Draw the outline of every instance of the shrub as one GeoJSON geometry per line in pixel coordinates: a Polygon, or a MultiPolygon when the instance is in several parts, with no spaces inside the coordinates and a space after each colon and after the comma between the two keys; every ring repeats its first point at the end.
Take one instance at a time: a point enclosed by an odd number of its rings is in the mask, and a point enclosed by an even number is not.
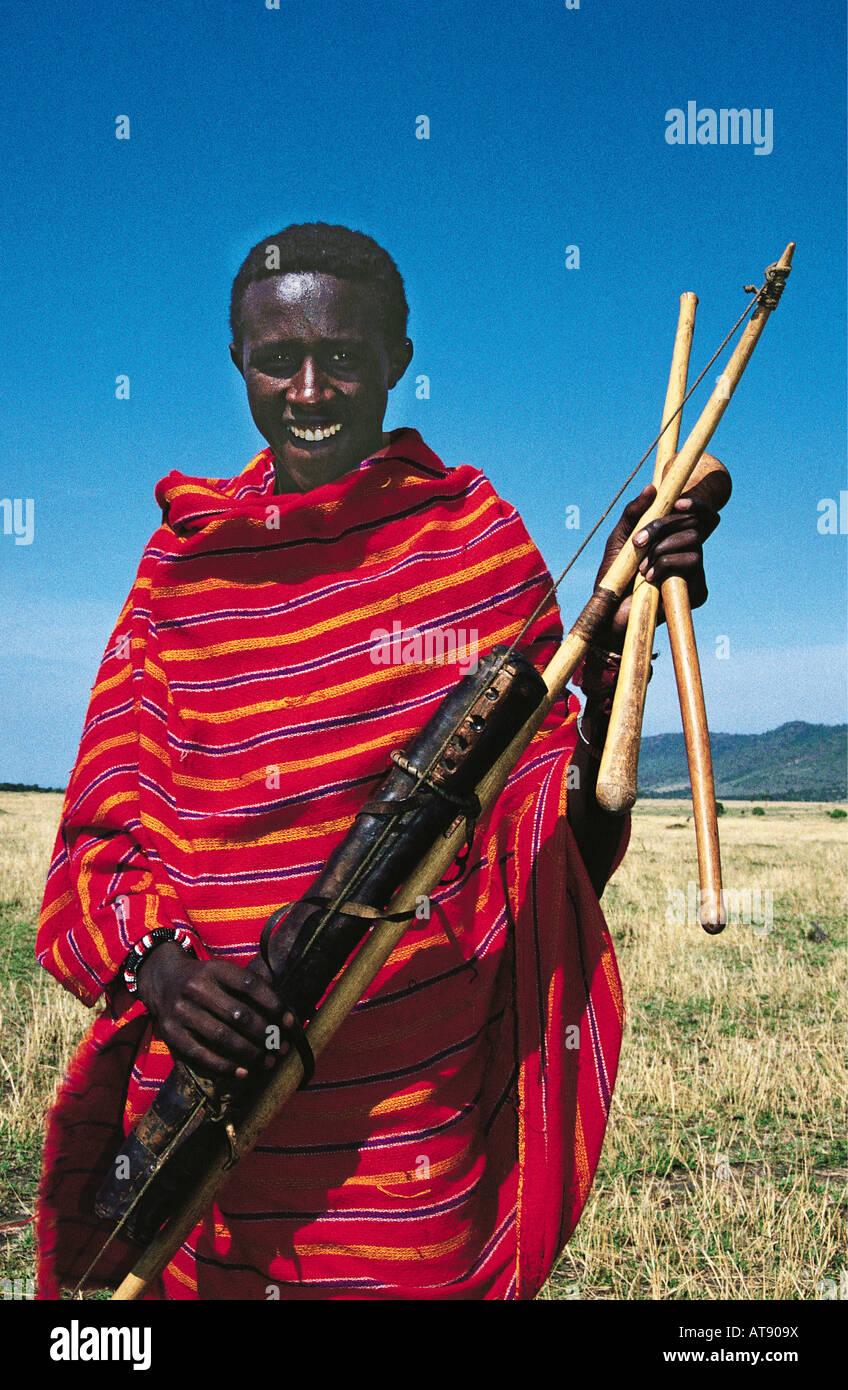
{"type": "Polygon", "coordinates": [[[752,815],[761,816],[765,816],[765,810],[760,806],[752,808],[752,815]]]}
{"type": "Polygon", "coordinates": [[[848,816],[848,812],[841,808],[836,808],[828,812],[829,817],[835,819],[843,819],[848,816]]]}

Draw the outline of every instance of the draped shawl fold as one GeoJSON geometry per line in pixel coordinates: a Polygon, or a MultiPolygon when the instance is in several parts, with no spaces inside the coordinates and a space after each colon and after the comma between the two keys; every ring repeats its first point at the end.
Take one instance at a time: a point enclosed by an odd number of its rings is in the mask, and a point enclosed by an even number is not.
{"type": "MultiPolygon", "coordinates": [[[[356,471],[304,495],[274,495],[273,456],[266,449],[230,482],[171,474],[156,489],[164,520],[149,544],[98,673],[48,877],[37,946],[40,963],[85,1002],[108,1001],[74,1056],[49,1119],[38,1211],[41,1298],[76,1282],[107,1233],[92,1215],[93,1196],[126,1131],[144,1111],[173,1062],[144,1009],[115,980],[128,948],[155,925],[184,925],[201,955],[247,962],[269,912],[303,894],[386,771],[388,754],[408,743],[478,654],[514,638],[549,586],[549,576],[515,509],[472,467],[447,468],[407,429],[356,471]]],[[[465,876],[437,891],[320,1059],[315,1080],[280,1112],[148,1296],[175,1299],[530,1299],[537,1293],[578,1220],[598,1161],[616,1070],[623,1021],[620,985],[607,928],[566,821],[566,789],[578,704],[572,695],[552,712],[478,830],[465,876]]],[[[552,598],[521,643],[541,670],[562,634],[552,598]]],[[[132,1264],[132,1251],[118,1239],[93,1273],[92,1286],[110,1286],[132,1264]]]]}

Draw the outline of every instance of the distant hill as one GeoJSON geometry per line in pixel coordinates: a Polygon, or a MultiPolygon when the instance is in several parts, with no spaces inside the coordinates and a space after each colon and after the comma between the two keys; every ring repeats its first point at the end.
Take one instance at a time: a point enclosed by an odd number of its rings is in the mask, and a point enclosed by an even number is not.
{"type": "Polygon", "coordinates": [[[0,792],[64,792],[66,788],[45,788],[35,784],[21,784],[5,782],[0,782],[0,792]]]}
{"type": "MultiPolygon", "coordinates": [[[[848,801],[848,724],[831,726],[794,721],[757,736],[710,733],[717,799],[848,801]]],[[[639,795],[645,797],[671,797],[689,794],[689,780],[683,733],[671,733],[643,738],[639,766],[639,795]]],[[[63,789],[0,782],[0,791],[55,792],[63,789]]]]}
{"type": "MultiPolygon", "coordinates": [[[[845,801],[848,797],[848,724],[831,726],[794,721],[759,735],[739,735],[710,733],[717,799],[845,801]]],[[[638,779],[640,796],[655,797],[688,794],[689,780],[683,733],[648,736],[642,742],[638,779]]]]}

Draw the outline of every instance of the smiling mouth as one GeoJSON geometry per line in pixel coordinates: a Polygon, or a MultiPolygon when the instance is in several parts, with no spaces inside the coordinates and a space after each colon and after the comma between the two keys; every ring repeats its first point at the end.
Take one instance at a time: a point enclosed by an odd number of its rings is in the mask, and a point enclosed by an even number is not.
{"type": "Polygon", "coordinates": [[[305,428],[297,426],[290,422],[286,422],[286,428],[290,435],[299,442],[320,443],[325,442],[337,435],[343,428],[342,423],[338,422],[305,428]]]}

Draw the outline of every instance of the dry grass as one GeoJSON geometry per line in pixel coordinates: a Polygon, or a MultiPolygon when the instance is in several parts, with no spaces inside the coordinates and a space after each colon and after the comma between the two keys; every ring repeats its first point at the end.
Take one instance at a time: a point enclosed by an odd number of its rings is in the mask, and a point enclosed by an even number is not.
{"type": "MultiPolygon", "coordinates": [[[[846,826],[817,804],[765,804],[765,816],[753,816],[750,803],[730,803],[721,824],[726,883],[750,902],[760,920],[734,923],[720,937],[710,938],[696,925],[667,920],[696,876],[692,833],[685,802],[643,802],[635,814],[631,849],[604,898],[625,987],[629,1023],[608,1132],[596,1181],[577,1231],[541,1297],[551,1299],[813,1299],[848,1266],[844,1250],[845,1169],[842,1052],[845,1038],[843,952],[846,911],[846,826]]],[[[0,1130],[0,1222],[32,1211],[43,1117],[61,1069],[91,1015],[33,965],[34,924],[62,798],[53,795],[0,793],[0,1130]]],[[[26,1229],[0,1237],[1,1273],[20,1278],[31,1274],[32,1240],[26,1229]]]]}
{"type": "Polygon", "coordinates": [[[62,805],[62,795],[49,793],[0,793],[0,903],[33,921],[39,910],[62,805]]]}
{"type": "Polygon", "coordinates": [[[89,1012],[34,965],[32,958],[34,931],[61,806],[61,796],[54,794],[0,794],[0,903],[4,916],[0,944],[0,1071],[4,1084],[0,1090],[0,1126],[20,1138],[41,1135],[45,1108],[73,1048],[90,1021],[89,1012]]]}
{"type": "Polygon", "coordinates": [[[604,900],[625,988],[628,1022],[612,1114],[596,1182],[578,1230],[542,1296],[627,1299],[813,1299],[845,1269],[844,1039],[844,940],[846,913],[846,826],[817,804],[765,804],[765,816],[752,816],[752,803],[730,803],[720,823],[725,883],[754,907],[759,893],[759,921],[736,921],[719,937],[709,937],[694,923],[675,920],[675,908],[697,876],[688,806],[679,802],[645,802],[636,811],[631,847],[604,900]]]}
{"type": "MultiPolygon", "coordinates": [[[[45,1112],[71,1051],[90,1021],[89,1012],[38,968],[33,957],[35,926],[62,802],[60,794],[0,793],[0,1223],[27,1219],[32,1214],[45,1112]]],[[[0,1237],[0,1275],[25,1280],[32,1275],[33,1242],[30,1228],[24,1227],[0,1237]]]]}

